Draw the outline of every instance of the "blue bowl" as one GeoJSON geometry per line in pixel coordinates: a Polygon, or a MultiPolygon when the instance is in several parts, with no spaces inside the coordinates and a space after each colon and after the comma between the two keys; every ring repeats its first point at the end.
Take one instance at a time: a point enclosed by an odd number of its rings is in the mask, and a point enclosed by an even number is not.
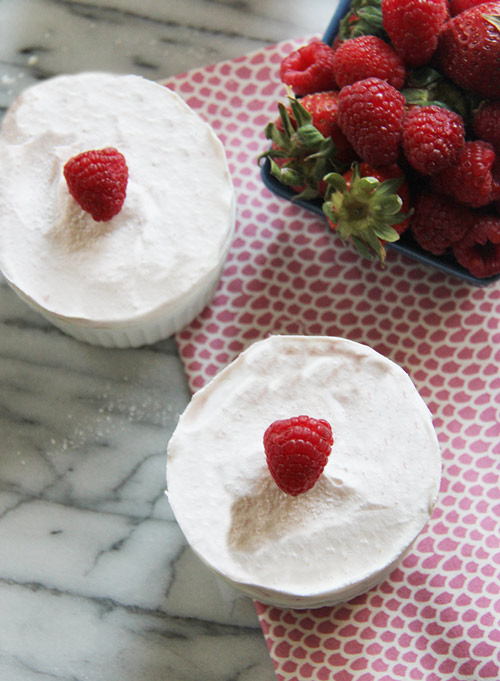
{"type": "MultiPolygon", "coordinates": [[[[398,241],[394,243],[388,243],[387,247],[423,264],[432,266],[436,269],[473,285],[483,287],[500,280],[500,274],[486,278],[478,278],[469,273],[466,269],[459,265],[451,254],[445,254],[437,256],[430,253],[421,248],[411,235],[409,228],[403,233],[398,241]]],[[[293,190],[279,182],[270,172],[270,160],[266,159],[261,168],[261,177],[266,187],[276,195],[288,200],[327,220],[322,210],[322,200],[309,200],[295,199],[295,194],[293,190]]],[[[336,10],[322,38],[324,42],[331,45],[339,29],[340,21],[347,12],[350,6],[350,0],[340,0],[336,10]]]]}

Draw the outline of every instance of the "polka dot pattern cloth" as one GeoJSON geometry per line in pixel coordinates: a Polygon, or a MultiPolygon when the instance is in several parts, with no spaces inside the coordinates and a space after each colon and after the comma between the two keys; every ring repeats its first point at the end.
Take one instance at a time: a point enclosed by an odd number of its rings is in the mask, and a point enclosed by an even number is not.
{"type": "Polygon", "coordinates": [[[267,146],[263,131],[267,122],[277,117],[277,102],[286,100],[278,75],[281,58],[308,40],[285,42],[249,55],[177,76],[166,83],[213,126],[225,146],[238,198],[237,230],[214,302],[176,338],[192,391],[197,390],[251,343],[272,333],[339,335],[368,345],[406,368],[433,414],[443,454],[443,479],[438,503],[431,521],[387,581],[360,597],[337,607],[302,611],[288,610],[255,603],[279,681],[476,681],[500,677],[500,282],[479,289],[390,251],[385,268],[361,259],[351,246],[344,245],[321,218],[274,195],[263,185],[256,158],[267,146]]]}

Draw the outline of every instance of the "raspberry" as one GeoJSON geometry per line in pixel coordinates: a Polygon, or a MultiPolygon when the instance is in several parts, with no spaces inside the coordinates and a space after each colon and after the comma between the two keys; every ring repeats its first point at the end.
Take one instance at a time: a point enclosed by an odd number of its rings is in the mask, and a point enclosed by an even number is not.
{"type": "Polygon", "coordinates": [[[494,102],[482,103],[477,111],[474,112],[472,124],[474,133],[477,138],[489,143],[493,146],[497,154],[500,153],[500,100],[494,102]]]}
{"type": "Polygon", "coordinates": [[[359,156],[373,167],[389,165],[395,162],[399,154],[403,122],[405,111],[405,100],[401,93],[385,81],[375,77],[371,77],[343,87],[340,92],[338,104],[338,122],[341,129],[359,156]]]}
{"type": "Polygon", "coordinates": [[[410,108],[406,115],[403,126],[402,139],[403,149],[406,157],[411,166],[418,172],[424,175],[431,175],[440,172],[453,163],[456,159],[465,142],[465,133],[462,119],[456,112],[434,105],[429,106],[414,106],[410,108]]]}
{"type": "Polygon", "coordinates": [[[374,35],[364,35],[345,41],[336,49],[334,57],[334,68],[335,76],[339,89],[344,86],[369,77],[377,77],[386,81],[398,90],[405,83],[406,71],[403,61],[390,45],[374,35]]]}
{"type": "Polygon", "coordinates": [[[431,178],[432,187],[435,191],[451,196],[457,201],[476,208],[485,205],[500,198],[500,186],[494,177],[493,170],[495,162],[495,153],[493,147],[489,144],[480,140],[467,141],[462,148],[455,163],[431,178]]]}
{"type": "Polygon", "coordinates": [[[436,255],[441,255],[454,243],[460,240],[472,226],[473,222],[472,211],[465,206],[457,203],[452,199],[443,195],[426,192],[418,197],[414,204],[414,213],[410,224],[413,235],[418,244],[424,249],[436,255]]]}
{"type": "Polygon", "coordinates": [[[65,165],[63,171],[70,193],[84,211],[89,212],[95,221],[108,221],[120,211],[125,200],[128,177],[128,169],[124,156],[114,148],[110,147],[102,149],[85,151],[70,159],[65,165]]]}
{"type": "Polygon", "coordinates": [[[283,83],[290,86],[296,95],[303,95],[311,93],[336,89],[336,84],[333,67],[334,49],[317,39],[315,39],[308,44],[291,53],[282,60],[280,68],[280,77],[283,83]]]}
{"type": "Polygon", "coordinates": [[[280,489],[291,496],[296,496],[310,490],[315,484],[323,471],[329,456],[333,442],[332,430],[329,423],[324,420],[317,420],[308,416],[303,415],[287,419],[275,421],[266,430],[264,436],[264,448],[267,462],[271,475],[280,489]]]}
{"type": "Polygon", "coordinates": [[[472,228],[466,232],[463,238],[452,246],[453,253],[457,261],[473,275],[478,278],[486,278],[500,273],[500,217],[486,214],[477,217],[472,228]]]}
{"type": "Polygon", "coordinates": [[[399,0],[382,0],[382,9],[383,25],[395,50],[402,58],[406,65],[413,67],[424,65],[429,61],[437,47],[439,31],[449,15],[447,0],[399,0]]]}

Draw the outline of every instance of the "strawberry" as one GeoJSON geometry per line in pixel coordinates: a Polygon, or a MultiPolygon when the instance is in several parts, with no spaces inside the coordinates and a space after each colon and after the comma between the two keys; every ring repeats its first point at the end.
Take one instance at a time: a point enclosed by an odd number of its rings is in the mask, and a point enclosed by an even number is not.
{"type": "Polygon", "coordinates": [[[452,164],[456,160],[461,149],[465,143],[465,132],[462,118],[454,112],[439,106],[434,105],[430,106],[413,106],[409,108],[405,117],[402,134],[402,143],[405,156],[412,167],[418,172],[424,175],[433,175],[443,170],[452,164]]]}
{"type": "Polygon", "coordinates": [[[334,52],[331,46],[327,45],[318,39],[313,39],[310,43],[292,52],[283,59],[280,66],[280,78],[284,84],[290,86],[296,95],[303,95],[311,93],[336,89],[336,83],[333,68],[333,58],[334,52]]]}
{"type": "Polygon", "coordinates": [[[456,260],[474,276],[478,278],[486,278],[500,273],[500,216],[484,214],[477,217],[472,228],[467,231],[461,240],[452,245],[452,249],[456,260]]]}
{"type": "Polygon", "coordinates": [[[375,35],[383,39],[387,37],[383,27],[381,5],[381,0],[351,0],[348,10],[341,20],[338,33],[333,46],[335,48],[345,40],[357,37],[363,35],[375,35]]]}
{"type": "Polygon", "coordinates": [[[410,70],[404,87],[401,91],[405,98],[408,107],[413,105],[428,106],[436,105],[451,110],[460,115],[466,128],[470,123],[472,109],[475,103],[472,95],[466,92],[434,68],[429,66],[424,66],[410,70]]]}
{"type": "Polygon", "coordinates": [[[491,102],[483,101],[478,109],[473,113],[472,128],[476,137],[491,144],[494,148],[497,155],[500,154],[500,101],[491,102]]]}
{"type": "MultiPolygon", "coordinates": [[[[333,91],[313,93],[300,98],[300,106],[304,108],[311,116],[311,124],[326,138],[330,138],[333,140],[335,149],[335,157],[342,162],[349,163],[353,161],[355,157],[354,151],[347,139],[340,129],[337,119],[338,103],[339,91],[333,91]]],[[[297,125],[290,106],[287,110],[290,117],[291,122],[296,130],[297,125]]],[[[277,122],[278,127],[282,130],[282,122],[279,118],[277,122]]]]}
{"type": "Polygon", "coordinates": [[[452,17],[472,7],[485,2],[485,0],[449,0],[450,14],[452,17]]]}
{"type": "Polygon", "coordinates": [[[263,440],[267,464],[272,477],[280,489],[291,496],[295,496],[307,492],[314,486],[321,475],[327,462],[333,443],[332,429],[329,423],[323,419],[317,420],[305,415],[275,421],[266,429],[263,440]]]}
{"type": "Polygon", "coordinates": [[[84,211],[89,212],[95,221],[107,221],[120,212],[125,199],[128,180],[128,168],[124,157],[116,148],[109,147],[103,149],[85,151],[68,160],[63,169],[63,173],[70,193],[84,211]]]}
{"type": "Polygon", "coordinates": [[[483,97],[494,98],[500,97],[500,1],[481,3],[458,14],[445,23],[440,33],[437,54],[442,72],[464,89],[469,90],[483,97]]]}
{"type": "Polygon", "coordinates": [[[374,35],[364,35],[345,41],[336,49],[333,62],[335,77],[339,88],[357,81],[373,76],[385,80],[395,88],[400,89],[405,82],[406,70],[403,62],[390,45],[374,35]]]}
{"type": "Polygon", "coordinates": [[[329,224],[339,235],[344,242],[350,239],[361,254],[371,259],[377,256],[384,265],[386,255],[384,247],[384,243],[397,241],[409,224],[409,191],[404,175],[397,165],[374,168],[365,163],[355,164],[343,176],[334,172],[324,177],[328,187],[323,208],[329,224]]]}
{"type": "Polygon", "coordinates": [[[382,9],[383,25],[395,50],[407,65],[413,67],[420,66],[429,62],[438,44],[438,37],[440,29],[449,16],[447,0],[390,0],[382,0],[382,9]]]}
{"type": "Polygon", "coordinates": [[[338,102],[338,124],[360,158],[375,167],[393,164],[399,155],[403,122],[405,111],[405,101],[403,95],[395,88],[385,81],[374,77],[370,77],[346,86],[341,89],[338,102]]]}
{"type": "Polygon", "coordinates": [[[441,255],[454,243],[460,240],[473,225],[473,214],[469,208],[456,202],[452,199],[443,195],[430,192],[426,192],[417,197],[414,203],[414,213],[410,221],[411,231],[418,244],[424,249],[436,255],[441,255]]]}
{"type": "Polygon", "coordinates": [[[323,176],[334,169],[345,166],[341,159],[350,160],[353,154],[352,149],[336,123],[338,92],[333,91],[305,96],[299,101],[290,94],[288,107],[281,103],[278,105],[280,116],[278,120],[267,125],[265,131],[266,138],[272,142],[271,149],[260,155],[259,159],[268,158],[271,164],[271,173],[282,183],[297,191],[297,198],[312,199],[324,194],[323,176]]]}
{"type": "Polygon", "coordinates": [[[465,143],[458,155],[456,162],[432,178],[431,183],[434,190],[452,197],[457,201],[475,208],[484,206],[500,198],[500,186],[495,177],[495,163],[496,157],[493,147],[489,144],[480,140],[473,140],[465,143]]]}

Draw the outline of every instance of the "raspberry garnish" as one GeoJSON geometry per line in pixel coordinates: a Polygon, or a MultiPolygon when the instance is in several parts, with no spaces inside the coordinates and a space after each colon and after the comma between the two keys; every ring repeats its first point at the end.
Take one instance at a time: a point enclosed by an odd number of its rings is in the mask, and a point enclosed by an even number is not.
{"type": "Polygon", "coordinates": [[[128,168],[124,156],[115,148],[110,147],[102,149],[85,151],[71,158],[65,165],[63,171],[70,193],[84,211],[89,212],[95,221],[108,221],[120,211],[125,200],[128,177],[128,168]]]}
{"type": "Polygon", "coordinates": [[[268,427],[264,435],[264,447],[268,466],[273,479],[281,490],[293,497],[308,491],[313,487],[323,471],[329,456],[333,442],[332,430],[330,424],[323,419],[317,420],[308,416],[303,415],[287,419],[275,421],[268,427]]]}

